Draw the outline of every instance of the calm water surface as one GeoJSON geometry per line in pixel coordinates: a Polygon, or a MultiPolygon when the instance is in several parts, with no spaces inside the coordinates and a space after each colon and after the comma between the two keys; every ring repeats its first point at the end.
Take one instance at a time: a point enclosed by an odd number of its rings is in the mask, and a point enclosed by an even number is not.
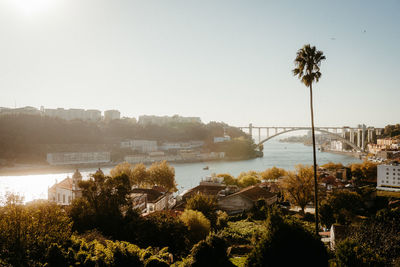
{"type": "MultiPolygon", "coordinates": [[[[202,178],[213,173],[229,173],[236,176],[242,172],[252,170],[261,171],[274,166],[290,170],[293,170],[296,164],[312,164],[312,147],[301,144],[293,143],[281,143],[276,140],[272,140],[264,144],[264,157],[250,160],[229,162],[219,162],[172,164],[175,168],[176,176],[179,192],[181,192],[197,185],[202,178]],[[203,170],[204,166],[209,166],[209,170],[203,170]]],[[[24,196],[26,202],[35,199],[47,199],[47,189],[57,181],[60,181],[68,176],[72,176],[74,170],[69,171],[71,172],[50,174],[13,176],[0,176],[0,197],[4,196],[6,192],[12,192],[24,196]]],[[[318,152],[317,157],[317,163],[320,165],[330,162],[341,163],[345,165],[351,163],[360,162],[360,160],[348,156],[323,152],[318,152]]],[[[95,169],[80,170],[85,179],[96,170],[95,169]]],[[[111,168],[104,168],[104,173],[108,174],[111,168]]]]}

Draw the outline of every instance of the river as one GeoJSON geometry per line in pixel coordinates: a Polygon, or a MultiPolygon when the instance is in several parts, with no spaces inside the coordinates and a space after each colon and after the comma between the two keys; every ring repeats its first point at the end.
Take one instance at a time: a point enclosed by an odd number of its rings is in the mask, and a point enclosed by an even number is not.
{"type": "MultiPolygon", "coordinates": [[[[271,140],[264,144],[264,157],[244,161],[214,162],[171,164],[175,169],[177,185],[180,193],[199,184],[199,181],[206,176],[215,173],[229,173],[236,176],[242,172],[252,170],[261,171],[274,166],[289,170],[293,170],[296,164],[312,164],[312,147],[297,143],[282,143],[277,140],[271,140]],[[207,171],[202,169],[206,166],[210,167],[207,171]]],[[[58,182],[68,176],[72,176],[74,169],[69,172],[50,174],[20,175],[21,176],[0,176],[0,198],[4,198],[6,192],[16,193],[24,197],[25,201],[30,201],[36,199],[47,199],[47,189],[57,181],[58,182]]],[[[360,162],[360,160],[349,156],[324,152],[317,152],[317,164],[320,165],[331,162],[346,164],[360,162]]],[[[80,170],[84,178],[87,178],[96,169],[80,170]]],[[[104,173],[108,174],[111,168],[104,168],[104,173]]]]}

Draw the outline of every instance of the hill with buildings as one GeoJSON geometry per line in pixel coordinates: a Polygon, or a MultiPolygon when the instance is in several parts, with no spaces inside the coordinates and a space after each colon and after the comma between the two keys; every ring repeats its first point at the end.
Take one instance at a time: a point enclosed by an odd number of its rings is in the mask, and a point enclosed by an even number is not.
{"type": "Polygon", "coordinates": [[[8,111],[4,113],[0,111],[0,165],[6,166],[18,163],[44,163],[49,162],[49,154],[53,154],[52,158],[74,158],[71,163],[78,163],[82,157],[87,159],[87,163],[116,162],[123,161],[127,155],[141,156],[137,161],[145,161],[144,156],[158,156],[157,160],[163,159],[163,156],[180,154],[176,159],[182,160],[203,157],[198,153],[226,152],[227,156],[248,158],[254,156],[255,147],[250,137],[240,130],[224,123],[212,122],[205,124],[201,122],[199,118],[175,116],[169,117],[141,116],[137,122],[135,118],[127,118],[99,117],[95,119],[85,119],[86,115],[78,120],[74,117],[48,116],[44,113],[18,113],[8,111]],[[97,162],[96,157],[101,157],[101,161],[97,162]],[[55,153],[65,153],[61,155],[55,153]]]}

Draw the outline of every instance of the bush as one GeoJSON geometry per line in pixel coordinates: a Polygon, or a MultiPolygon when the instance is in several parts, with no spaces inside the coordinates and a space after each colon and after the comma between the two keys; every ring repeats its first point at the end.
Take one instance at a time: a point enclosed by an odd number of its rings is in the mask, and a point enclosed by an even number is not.
{"type": "Polygon", "coordinates": [[[195,243],[205,238],[208,234],[210,230],[210,222],[201,212],[192,210],[186,210],[181,214],[180,218],[182,221],[187,227],[189,231],[189,239],[194,243],[195,243]]]}
{"type": "Polygon", "coordinates": [[[193,259],[191,266],[195,267],[199,266],[234,266],[229,260],[227,253],[227,244],[225,240],[221,237],[214,234],[210,234],[207,239],[201,241],[192,248],[191,255],[193,259]]]}
{"type": "Polygon", "coordinates": [[[229,218],[227,213],[223,211],[218,211],[217,213],[217,217],[216,228],[218,229],[222,229],[228,226],[228,222],[229,218]]]}
{"type": "Polygon", "coordinates": [[[211,197],[202,194],[199,194],[195,195],[189,199],[187,201],[185,208],[189,210],[193,210],[201,212],[210,222],[212,227],[216,226],[217,216],[216,212],[217,208],[217,202],[215,198],[211,197]]]}

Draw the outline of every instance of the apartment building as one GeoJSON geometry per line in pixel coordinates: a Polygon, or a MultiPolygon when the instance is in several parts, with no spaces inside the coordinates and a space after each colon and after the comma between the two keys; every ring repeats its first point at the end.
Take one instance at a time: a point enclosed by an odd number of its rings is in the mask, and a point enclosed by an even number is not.
{"type": "Polygon", "coordinates": [[[398,164],[390,164],[392,165],[385,164],[381,164],[383,165],[378,165],[377,170],[377,189],[389,191],[400,191],[400,165],[398,164]]]}

